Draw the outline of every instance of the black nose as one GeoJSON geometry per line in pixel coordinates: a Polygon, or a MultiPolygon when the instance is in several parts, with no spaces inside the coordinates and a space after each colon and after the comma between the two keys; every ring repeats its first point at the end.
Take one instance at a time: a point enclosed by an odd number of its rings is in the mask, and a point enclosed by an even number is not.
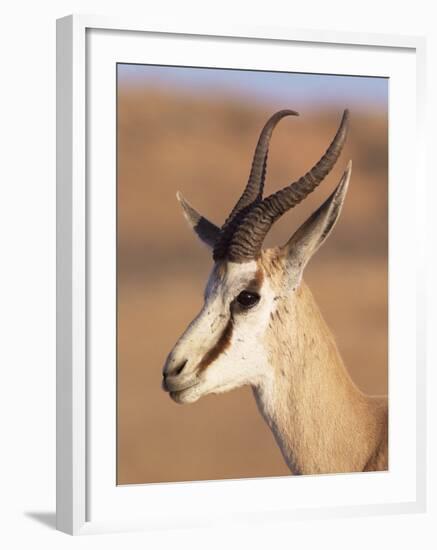
{"type": "Polygon", "coordinates": [[[187,363],[187,360],[185,359],[176,367],[168,371],[164,371],[163,374],[164,379],[168,376],[176,376],[180,374],[183,370],[187,363]]]}

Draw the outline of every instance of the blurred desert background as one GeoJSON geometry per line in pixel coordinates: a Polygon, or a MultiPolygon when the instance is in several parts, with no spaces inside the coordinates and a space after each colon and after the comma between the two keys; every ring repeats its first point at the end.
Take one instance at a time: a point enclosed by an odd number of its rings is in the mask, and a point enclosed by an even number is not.
{"type": "Polygon", "coordinates": [[[285,215],[274,227],[264,244],[282,244],[335,187],[348,160],[353,159],[353,177],[343,213],[332,235],[307,267],[305,277],[335,338],[353,380],[365,393],[387,394],[388,378],[387,364],[388,330],[387,321],[388,129],[387,83],[381,79],[261,73],[252,77],[244,71],[118,66],[118,409],[118,484],[124,484],[289,475],[272,435],[257,410],[250,387],[217,396],[209,396],[192,405],[178,406],[160,388],[164,360],[183,330],[201,308],[203,291],[212,263],[211,254],[189,229],[175,197],[177,189],[206,216],[220,226],[246,184],[258,135],[267,118],[277,110],[287,108],[298,110],[301,116],[284,119],[276,129],[271,142],[265,194],[275,191],[298,178],[320,158],[335,133],[344,107],[351,109],[351,124],[347,145],[336,167],[319,189],[297,208],[285,215]]]}

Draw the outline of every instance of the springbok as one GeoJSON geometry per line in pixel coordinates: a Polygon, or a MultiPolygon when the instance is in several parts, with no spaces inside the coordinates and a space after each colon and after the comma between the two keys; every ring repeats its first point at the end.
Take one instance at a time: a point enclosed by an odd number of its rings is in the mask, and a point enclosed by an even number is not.
{"type": "Polygon", "coordinates": [[[262,250],[263,240],[275,221],[314,191],[335,165],[346,140],[349,113],[345,111],[336,135],[321,159],[300,179],[266,198],[262,199],[270,137],[277,123],[285,116],[299,114],[290,110],[282,110],[272,116],[262,130],[255,151],[249,179],[244,191],[222,227],[218,227],[202,216],[178,193],[185,217],[200,239],[213,249],[214,265],[206,287],[202,309],[180,338],[167,358],[163,372],[163,387],[177,403],[192,403],[207,394],[224,392],[245,385],[251,385],[260,412],[270,428],[292,474],[309,474],[385,470],[388,465],[388,416],[387,397],[366,396],[356,387],[347,372],[333,338],[309,289],[302,279],[303,270],[311,257],[331,232],[340,214],[351,175],[350,161],[336,189],[283,246],[262,250]]]}

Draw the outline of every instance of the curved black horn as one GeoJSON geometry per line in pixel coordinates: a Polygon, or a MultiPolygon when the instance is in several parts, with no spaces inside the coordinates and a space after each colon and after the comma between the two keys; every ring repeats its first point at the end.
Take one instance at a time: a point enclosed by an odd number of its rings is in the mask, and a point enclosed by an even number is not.
{"type": "Polygon", "coordinates": [[[280,120],[287,116],[298,116],[298,112],[291,110],[281,110],[271,116],[262,129],[254,154],[248,182],[242,194],[223,225],[221,229],[221,233],[214,251],[214,258],[224,257],[231,236],[235,228],[234,221],[241,211],[246,211],[252,205],[262,199],[270,140],[274,129],[280,120]]]}
{"type": "Polygon", "coordinates": [[[255,258],[259,255],[264,239],[274,222],[287,211],[295,206],[313,192],[334,166],[343,148],[347,133],[349,114],[348,110],[345,110],[338,130],[333,140],[325,153],[313,168],[297,181],[264,199],[236,217],[234,223],[235,229],[229,239],[225,256],[231,261],[238,262],[244,262],[255,258]]]}

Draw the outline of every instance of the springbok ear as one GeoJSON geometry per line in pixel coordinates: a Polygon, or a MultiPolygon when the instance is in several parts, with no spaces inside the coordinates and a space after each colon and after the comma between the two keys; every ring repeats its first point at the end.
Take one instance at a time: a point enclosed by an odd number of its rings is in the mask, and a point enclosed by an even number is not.
{"type": "Polygon", "coordinates": [[[213,248],[219,236],[220,230],[217,226],[202,216],[187,202],[179,191],[178,191],[176,196],[182,207],[184,215],[190,226],[202,241],[210,247],[213,248]]]}
{"type": "Polygon", "coordinates": [[[281,252],[287,257],[292,269],[297,271],[300,277],[309,260],[325,240],[332,230],[340,214],[346,195],[351,174],[352,166],[352,162],[350,161],[337,187],[327,200],[312,214],[281,249],[281,252]]]}

